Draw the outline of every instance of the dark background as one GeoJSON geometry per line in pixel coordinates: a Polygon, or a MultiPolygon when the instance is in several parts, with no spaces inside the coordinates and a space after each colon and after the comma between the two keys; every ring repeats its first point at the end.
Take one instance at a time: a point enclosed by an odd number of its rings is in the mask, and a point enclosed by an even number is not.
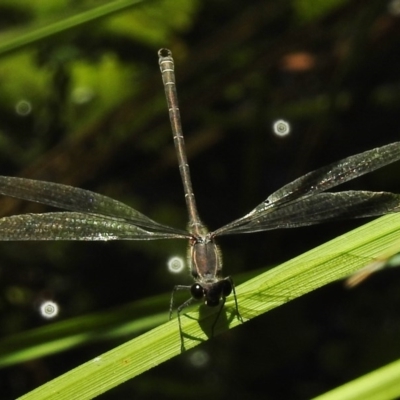
{"type": "MultiPolygon", "coordinates": [[[[184,229],[186,222],[184,198],[174,152],[156,51],[165,46],[174,52],[182,121],[188,148],[193,184],[202,218],[212,230],[248,212],[279,187],[313,169],[347,156],[398,140],[400,99],[400,9],[396,15],[395,1],[329,1],[279,1],[171,1],[148,2],[117,15],[45,40],[0,58],[0,170],[2,175],[23,176],[83,187],[126,202],[157,221],[184,229]],[[276,119],[286,119],[291,125],[290,136],[278,138],[271,129],[276,119]],[[16,107],[22,99],[28,101],[33,109],[26,115],[17,114],[16,107]]],[[[226,333],[100,396],[104,399],[139,398],[214,398],[308,399],[397,359],[400,353],[399,287],[400,273],[395,269],[377,275],[353,291],[346,291],[341,282],[332,284],[226,333]],[[205,356],[206,362],[198,367],[193,361],[193,354],[205,356]]],[[[131,301],[166,292],[186,278],[167,274],[165,261],[173,254],[185,255],[185,242],[173,241],[125,243],[0,243],[0,329],[3,337],[47,324],[36,311],[41,299],[52,298],[62,309],[57,321],[123,305],[131,301]]],[[[361,224],[353,221],[221,239],[226,274],[233,275],[261,268],[268,269],[361,224]]],[[[12,399],[131,338],[91,344],[0,371],[1,398],[12,399]]],[[[0,27],[4,35],[59,20],[101,2],[70,2],[69,6],[47,10],[5,2],[0,8],[0,27]]],[[[345,185],[354,189],[400,191],[398,163],[345,185]]],[[[49,210],[44,207],[1,198],[0,210],[3,215],[49,210]]]]}

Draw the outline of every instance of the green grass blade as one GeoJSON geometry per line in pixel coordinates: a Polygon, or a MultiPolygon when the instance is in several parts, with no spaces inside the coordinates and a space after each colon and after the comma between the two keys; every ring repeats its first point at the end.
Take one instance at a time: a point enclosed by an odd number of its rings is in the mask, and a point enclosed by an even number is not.
{"type": "MultiPolygon", "coordinates": [[[[333,281],[345,277],[391,249],[396,243],[400,243],[400,214],[393,214],[374,221],[329,242],[252,279],[236,288],[241,316],[246,321],[280,305],[333,281]]],[[[173,320],[98,357],[53,380],[20,398],[23,399],[65,399],[90,399],[114,387],[175,356],[180,354],[180,343],[176,320],[173,320]]],[[[201,307],[182,316],[182,327],[185,338],[185,348],[189,349],[208,339],[217,310],[201,307]]],[[[226,314],[220,318],[215,330],[215,335],[240,324],[236,316],[231,297],[226,304],[226,314]]]]}
{"type": "MultiPolygon", "coordinates": [[[[53,321],[40,327],[14,334],[0,339],[0,368],[4,368],[21,363],[51,355],[96,342],[107,341],[129,337],[133,338],[168,321],[168,308],[171,292],[146,298],[109,310],[87,314],[59,321],[53,321]]],[[[242,282],[256,275],[258,271],[251,271],[234,277],[236,282],[242,282]]]]}
{"type": "Polygon", "coordinates": [[[170,295],[166,294],[140,300],[114,309],[81,316],[57,322],[7,337],[0,340],[0,368],[2,368],[68,350],[85,344],[125,337],[134,337],[167,321],[168,317],[168,306],[170,295]]]}
{"type": "Polygon", "coordinates": [[[0,44],[0,55],[4,55],[16,50],[20,50],[24,47],[48,38],[55,35],[78,27],[85,24],[127,9],[137,4],[150,1],[151,0],[118,0],[92,9],[73,16],[36,29],[30,29],[27,33],[19,35],[17,37],[7,40],[3,40],[0,44]]]}
{"type": "Polygon", "coordinates": [[[335,389],[315,398],[314,400],[385,400],[398,399],[400,396],[400,359],[394,362],[352,381],[335,389]]]}
{"type": "Polygon", "coordinates": [[[246,319],[258,315],[286,302],[307,293],[333,281],[346,277],[384,254],[388,256],[388,251],[395,253],[400,250],[400,214],[392,214],[375,220],[314,249],[246,282],[237,289],[238,297],[244,297],[240,302],[240,309],[242,314],[246,319]]]}

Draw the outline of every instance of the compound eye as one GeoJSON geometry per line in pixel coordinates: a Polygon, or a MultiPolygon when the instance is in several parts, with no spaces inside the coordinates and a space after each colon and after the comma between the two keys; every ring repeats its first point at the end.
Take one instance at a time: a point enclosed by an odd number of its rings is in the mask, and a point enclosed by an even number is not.
{"type": "Polygon", "coordinates": [[[203,298],[205,293],[203,287],[199,284],[193,284],[191,287],[190,291],[193,298],[197,300],[199,300],[203,298]]]}
{"type": "Polygon", "coordinates": [[[224,297],[225,297],[231,294],[232,290],[232,285],[230,281],[226,280],[224,280],[222,286],[222,292],[224,297]]]}

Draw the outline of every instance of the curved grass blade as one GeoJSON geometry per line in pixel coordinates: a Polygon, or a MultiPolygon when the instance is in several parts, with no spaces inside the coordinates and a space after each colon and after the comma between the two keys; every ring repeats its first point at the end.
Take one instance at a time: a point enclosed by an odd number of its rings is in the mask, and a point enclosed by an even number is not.
{"type": "Polygon", "coordinates": [[[32,30],[31,28],[26,34],[22,34],[15,38],[7,41],[3,41],[0,45],[0,55],[4,55],[16,50],[20,50],[24,47],[48,38],[57,34],[62,33],[88,23],[124,10],[140,3],[151,1],[152,0],[118,0],[92,9],[43,27],[32,30]]]}
{"type": "Polygon", "coordinates": [[[367,374],[313,399],[315,400],[388,400],[400,398],[400,360],[396,361],[367,374]]]}
{"type": "MultiPolygon", "coordinates": [[[[236,288],[241,315],[245,321],[260,315],[280,305],[331,282],[349,275],[392,247],[400,238],[400,215],[394,214],[376,220],[331,241],[252,279],[236,288]]],[[[56,393],[59,400],[75,398],[90,399],[124,382],[169,359],[180,354],[180,339],[176,321],[173,320],[86,363],[21,397],[25,400],[52,399],[56,393]]],[[[189,349],[208,339],[206,332],[213,326],[217,310],[208,308],[204,316],[198,309],[182,317],[182,327],[185,337],[185,347],[189,349]]],[[[230,297],[226,304],[226,311],[234,318],[220,319],[214,331],[217,334],[241,324],[235,316],[234,300],[230,297]]]]}
{"type": "Polygon", "coordinates": [[[53,322],[31,330],[0,339],[0,369],[37,358],[59,353],[85,344],[125,337],[133,337],[166,322],[168,318],[168,311],[166,306],[170,298],[170,293],[144,299],[110,310],[88,314],[58,322],[53,322]]]}
{"type": "MultiPolygon", "coordinates": [[[[170,300],[171,292],[143,299],[109,310],[87,314],[57,322],[53,321],[40,327],[19,333],[0,339],[0,369],[16,364],[51,355],[96,342],[119,339],[123,337],[134,337],[168,321],[168,311],[167,306],[170,300]]],[[[235,281],[240,282],[256,275],[261,271],[253,271],[235,276],[235,281]]]]}

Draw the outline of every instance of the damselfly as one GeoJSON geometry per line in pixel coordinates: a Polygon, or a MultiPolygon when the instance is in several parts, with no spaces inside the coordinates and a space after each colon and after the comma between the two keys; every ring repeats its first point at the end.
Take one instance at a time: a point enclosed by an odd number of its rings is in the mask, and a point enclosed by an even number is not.
{"type": "MultiPolygon", "coordinates": [[[[173,292],[180,290],[188,290],[192,296],[177,309],[182,349],[181,311],[195,301],[202,300],[210,307],[220,306],[218,316],[224,305],[226,297],[233,292],[237,314],[240,319],[232,278],[222,276],[222,262],[221,253],[216,243],[217,237],[225,235],[258,232],[281,228],[299,227],[333,220],[376,216],[400,211],[400,195],[387,192],[355,191],[325,192],[331,188],[396,161],[400,159],[400,141],[351,156],[309,173],[280,188],[246,215],[210,233],[199,218],[192,186],[180,120],[172,54],[168,49],[162,49],[157,53],[167,100],[174,141],[184,190],[189,219],[187,230],[176,229],[156,222],[127,205],[97,193],[61,184],[23,178],[0,176],[0,194],[70,210],[65,212],[51,212],[40,214],[24,214],[0,218],[0,240],[79,240],[83,241],[181,239],[189,240],[188,259],[191,273],[195,283],[190,286],[176,285],[173,292]]],[[[173,307],[173,294],[170,306],[170,318],[173,307]]]]}

